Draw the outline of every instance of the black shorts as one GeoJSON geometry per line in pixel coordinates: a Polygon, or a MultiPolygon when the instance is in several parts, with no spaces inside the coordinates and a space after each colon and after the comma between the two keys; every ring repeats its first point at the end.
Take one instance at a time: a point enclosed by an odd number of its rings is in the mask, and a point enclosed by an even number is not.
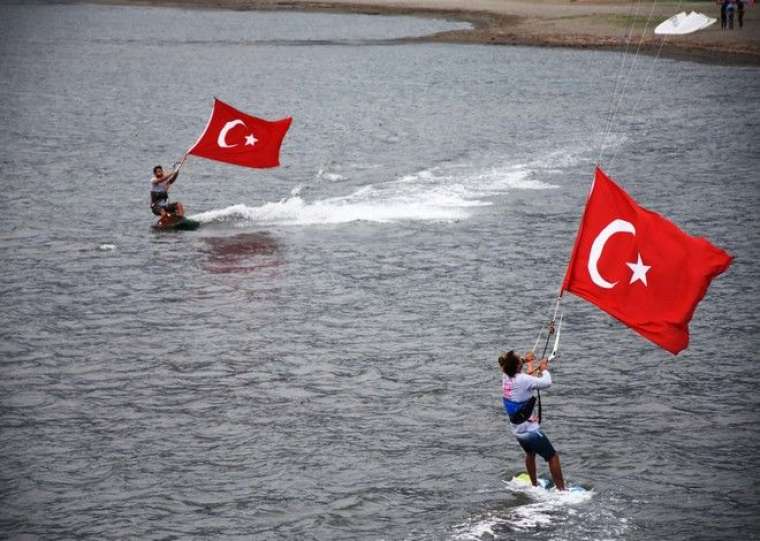
{"type": "Polygon", "coordinates": [[[543,457],[548,462],[556,453],[556,452],[546,435],[541,430],[536,430],[517,437],[518,442],[527,454],[537,454],[543,457]]]}
{"type": "Polygon", "coordinates": [[[151,209],[154,215],[160,216],[162,208],[166,213],[177,214],[177,203],[170,203],[168,204],[156,204],[151,206],[151,209]]]}
{"type": "Polygon", "coordinates": [[[160,216],[162,210],[171,213],[176,213],[177,209],[177,203],[168,203],[168,195],[164,192],[151,192],[151,210],[155,216],[160,216]]]}

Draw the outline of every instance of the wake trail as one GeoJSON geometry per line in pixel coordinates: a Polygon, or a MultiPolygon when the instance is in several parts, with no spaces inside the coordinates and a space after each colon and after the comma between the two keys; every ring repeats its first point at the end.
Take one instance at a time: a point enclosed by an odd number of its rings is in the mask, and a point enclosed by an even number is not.
{"type": "MultiPolygon", "coordinates": [[[[520,190],[551,190],[560,188],[546,179],[562,174],[563,170],[583,160],[584,148],[572,148],[548,153],[526,162],[483,167],[466,164],[448,164],[408,174],[386,182],[365,185],[346,195],[308,201],[301,195],[302,186],[295,187],[287,198],[257,206],[238,204],[195,214],[190,218],[205,223],[219,223],[236,222],[288,226],[334,225],[362,221],[379,223],[412,222],[454,222],[469,219],[477,208],[493,205],[495,197],[508,192],[520,190]]],[[[347,181],[345,170],[340,174],[320,169],[315,176],[315,180],[333,183],[347,181]]]]}

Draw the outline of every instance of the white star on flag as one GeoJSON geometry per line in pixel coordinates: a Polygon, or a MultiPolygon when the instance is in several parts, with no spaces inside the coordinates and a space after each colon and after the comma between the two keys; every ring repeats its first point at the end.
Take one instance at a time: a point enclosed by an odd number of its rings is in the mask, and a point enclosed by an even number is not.
{"type": "Polygon", "coordinates": [[[246,142],[245,143],[246,146],[253,146],[258,141],[255,137],[253,133],[252,133],[245,137],[246,142]]]}
{"type": "Polygon", "coordinates": [[[641,256],[638,252],[638,259],[636,263],[627,262],[626,264],[631,270],[633,274],[632,275],[629,283],[632,284],[637,281],[641,281],[646,286],[648,286],[647,282],[646,273],[650,270],[651,266],[644,265],[641,256]]]}

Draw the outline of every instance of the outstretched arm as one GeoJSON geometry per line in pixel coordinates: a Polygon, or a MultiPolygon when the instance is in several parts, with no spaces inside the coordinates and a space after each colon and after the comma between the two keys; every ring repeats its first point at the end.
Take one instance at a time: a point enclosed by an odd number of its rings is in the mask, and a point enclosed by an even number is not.
{"type": "Polygon", "coordinates": [[[168,176],[168,185],[171,185],[177,180],[179,173],[187,158],[187,154],[185,154],[175,170],[168,176]]]}

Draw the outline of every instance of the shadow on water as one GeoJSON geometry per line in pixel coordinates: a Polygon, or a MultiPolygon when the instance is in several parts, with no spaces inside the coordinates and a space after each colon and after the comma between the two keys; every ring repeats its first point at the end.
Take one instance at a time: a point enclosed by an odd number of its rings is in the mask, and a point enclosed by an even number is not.
{"type": "Polygon", "coordinates": [[[213,237],[206,237],[202,239],[203,243],[199,250],[206,256],[201,268],[209,272],[218,274],[231,273],[244,273],[253,272],[265,268],[275,267],[281,265],[280,247],[276,239],[266,232],[255,232],[253,233],[244,233],[231,236],[213,237]]]}

